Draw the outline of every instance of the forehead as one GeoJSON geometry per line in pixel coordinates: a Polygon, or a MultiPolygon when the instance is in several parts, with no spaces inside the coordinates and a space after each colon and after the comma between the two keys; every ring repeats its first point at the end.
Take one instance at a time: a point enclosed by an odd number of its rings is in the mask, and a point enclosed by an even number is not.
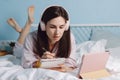
{"type": "Polygon", "coordinates": [[[49,23],[46,24],[54,24],[52,25],[61,24],[65,24],[65,19],[64,18],[60,16],[61,17],[58,17],[54,18],[47,22],[49,23]]]}

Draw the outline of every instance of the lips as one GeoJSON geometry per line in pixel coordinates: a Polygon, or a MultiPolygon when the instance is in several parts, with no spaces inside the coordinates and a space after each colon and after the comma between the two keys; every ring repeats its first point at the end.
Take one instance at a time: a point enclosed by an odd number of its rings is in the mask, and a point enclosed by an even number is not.
{"type": "Polygon", "coordinates": [[[54,38],[59,38],[59,36],[54,36],[54,38]]]}
{"type": "Polygon", "coordinates": [[[52,38],[57,39],[61,36],[55,36],[52,38]]]}

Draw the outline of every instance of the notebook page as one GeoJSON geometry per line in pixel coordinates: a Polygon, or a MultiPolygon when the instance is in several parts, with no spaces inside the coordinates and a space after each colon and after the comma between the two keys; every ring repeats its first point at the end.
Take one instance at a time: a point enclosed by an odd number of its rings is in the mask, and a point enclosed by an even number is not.
{"type": "Polygon", "coordinates": [[[59,64],[64,64],[66,59],[64,58],[55,58],[53,59],[41,59],[41,68],[48,68],[59,67],[59,64]]]}

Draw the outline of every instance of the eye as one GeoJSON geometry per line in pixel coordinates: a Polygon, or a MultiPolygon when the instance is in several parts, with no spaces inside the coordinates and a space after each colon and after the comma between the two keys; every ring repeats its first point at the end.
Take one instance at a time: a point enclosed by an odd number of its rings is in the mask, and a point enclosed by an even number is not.
{"type": "Polygon", "coordinates": [[[48,26],[51,28],[57,28],[53,25],[48,26]]]}
{"type": "Polygon", "coordinates": [[[62,29],[66,26],[64,25],[62,25],[58,28],[62,29]]]}

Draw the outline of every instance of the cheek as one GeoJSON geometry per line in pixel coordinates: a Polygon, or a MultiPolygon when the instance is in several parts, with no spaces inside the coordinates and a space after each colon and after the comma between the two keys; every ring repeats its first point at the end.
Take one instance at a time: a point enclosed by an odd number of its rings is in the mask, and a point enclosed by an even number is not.
{"type": "Polygon", "coordinates": [[[49,30],[48,33],[52,35],[56,32],[53,30],[49,30]]]}
{"type": "Polygon", "coordinates": [[[47,35],[49,38],[53,36],[54,32],[55,31],[50,30],[46,30],[47,35]]]}
{"type": "Polygon", "coordinates": [[[64,30],[59,31],[61,32],[61,36],[62,35],[64,34],[64,30]]]}

